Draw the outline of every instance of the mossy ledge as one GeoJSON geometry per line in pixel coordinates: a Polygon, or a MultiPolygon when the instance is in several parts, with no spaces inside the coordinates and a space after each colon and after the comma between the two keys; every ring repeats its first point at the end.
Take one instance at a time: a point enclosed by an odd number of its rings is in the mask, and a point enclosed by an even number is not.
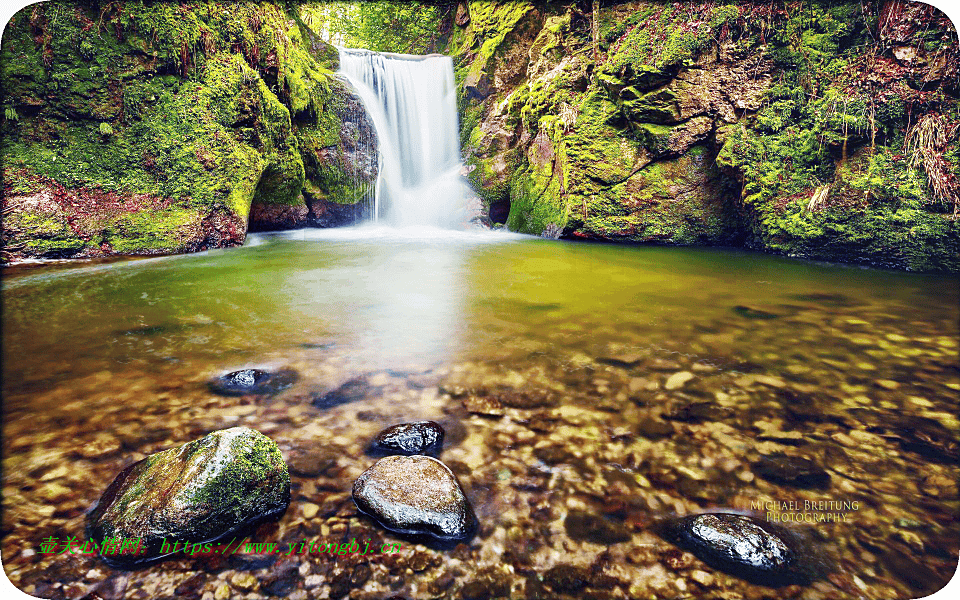
{"type": "Polygon", "coordinates": [[[66,2],[33,4],[16,13],[4,31],[0,75],[4,92],[2,134],[3,178],[3,228],[0,251],[3,263],[25,259],[178,253],[242,244],[248,229],[295,227],[326,218],[327,206],[357,205],[376,178],[376,147],[371,128],[351,91],[334,76],[337,54],[302,23],[296,3],[127,1],[106,3],[66,2]]]}
{"type": "Polygon", "coordinates": [[[461,2],[447,49],[456,60],[464,158],[491,221],[517,231],[545,236],[650,243],[735,245],[792,256],[921,271],[960,272],[960,141],[960,87],[957,33],[947,16],[922,3],[805,2],[800,5],[760,2],[461,2]]]}

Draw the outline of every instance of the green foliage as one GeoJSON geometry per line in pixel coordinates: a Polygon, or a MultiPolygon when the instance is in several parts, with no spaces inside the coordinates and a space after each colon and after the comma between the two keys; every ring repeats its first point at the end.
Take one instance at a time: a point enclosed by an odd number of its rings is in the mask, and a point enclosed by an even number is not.
{"type": "Polygon", "coordinates": [[[301,6],[300,10],[304,23],[331,43],[347,47],[363,48],[375,51],[415,54],[426,54],[436,51],[441,29],[441,20],[448,9],[430,3],[389,1],[380,1],[312,3],[301,6]]]}
{"type": "Polygon", "coordinates": [[[113,135],[114,132],[112,127],[109,123],[105,122],[101,122],[98,129],[101,136],[105,136],[104,137],[113,135]]]}
{"type": "Polygon", "coordinates": [[[4,111],[4,118],[8,121],[19,121],[19,116],[15,109],[11,107],[7,107],[4,111]]]}

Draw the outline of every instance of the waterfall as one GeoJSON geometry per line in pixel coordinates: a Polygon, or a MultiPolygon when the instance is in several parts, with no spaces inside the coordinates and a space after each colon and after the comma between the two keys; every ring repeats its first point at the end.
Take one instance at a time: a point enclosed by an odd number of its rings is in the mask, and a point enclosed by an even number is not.
{"type": "Polygon", "coordinates": [[[416,56],[373,52],[353,49],[340,49],[340,72],[356,89],[369,113],[378,135],[381,161],[373,213],[374,220],[398,227],[423,226],[450,228],[463,221],[463,205],[468,189],[461,175],[456,100],[452,58],[440,55],[416,56]]]}

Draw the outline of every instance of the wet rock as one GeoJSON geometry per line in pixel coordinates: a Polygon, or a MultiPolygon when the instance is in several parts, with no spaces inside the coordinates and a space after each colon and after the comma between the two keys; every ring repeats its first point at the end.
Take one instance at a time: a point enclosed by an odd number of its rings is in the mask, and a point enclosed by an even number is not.
{"type": "Polygon", "coordinates": [[[685,385],[689,381],[693,379],[694,375],[688,371],[680,371],[670,376],[665,382],[664,387],[667,390],[673,390],[678,389],[685,385]]]}
{"type": "Polygon", "coordinates": [[[290,501],[290,478],[278,446],[263,434],[245,427],[235,427],[211,433],[196,441],[154,454],[124,469],[108,487],[88,516],[87,535],[100,545],[106,537],[127,540],[140,539],[144,551],[138,554],[119,554],[104,557],[110,564],[133,565],[155,560],[173,551],[162,543],[172,541],[209,542],[225,536],[245,525],[279,516],[285,511],[290,501]]]}
{"type": "Polygon", "coordinates": [[[289,471],[295,474],[307,477],[314,477],[320,475],[337,464],[337,455],[325,449],[317,448],[304,448],[296,450],[292,453],[288,462],[289,471]]]}
{"type": "Polygon", "coordinates": [[[426,420],[409,423],[405,423],[392,426],[380,432],[375,438],[368,449],[369,453],[376,456],[397,455],[425,455],[438,456],[442,449],[445,432],[441,425],[432,421],[426,420]]]}
{"type": "Polygon", "coordinates": [[[508,576],[503,573],[490,569],[480,573],[478,577],[464,585],[461,589],[458,597],[464,600],[489,600],[495,598],[508,598],[511,594],[511,582],[508,576]]]}
{"type": "Polygon", "coordinates": [[[454,541],[465,540],[472,536],[476,529],[476,517],[455,476],[444,464],[433,458],[425,456],[390,456],[380,460],[359,476],[353,487],[353,498],[360,511],[372,517],[388,530],[398,533],[430,536],[437,539],[454,541]]]}
{"type": "Polygon", "coordinates": [[[570,462],[576,456],[562,445],[548,445],[534,448],[533,453],[537,458],[548,464],[553,465],[570,462]]]}
{"type": "Polygon", "coordinates": [[[273,395],[291,386],[298,378],[297,372],[290,369],[284,369],[274,373],[257,369],[246,369],[222,375],[208,384],[211,391],[219,395],[228,396],[257,395],[273,395]]]}
{"type": "Polygon", "coordinates": [[[800,488],[827,489],[830,484],[830,475],[822,468],[813,461],[807,458],[779,453],[775,453],[767,455],[763,455],[751,465],[752,470],[762,478],[775,483],[800,488]]]}
{"type": "Polygon", "coordinates": [[[836,307],[853,307],[861,304],[842,294],[818,293],[810,293],[791,296],[793,298],[801,301],[815,303],[827,306],[836,307]]]}
{"type": "Polygon", "coordinates": [[[572,539],[607,545],[628,541],[633,537],[623,524],[586,511],[572,510],[568,514],[564,521],[564,526],[568,535],[572,539]]]}
{"type": "Polygon", "coordinates": [[[495,398],[488,396],[483,396],[471,394],[462,399],[463,404],[467,411],[473,414],[484,416],[498,417],[503,416],[504,411],[500,402],[495,398]]]}
{"type": "Polygon", "coordinates": [[[734,416],[734,411],[728,407],[721,406],[712,402],[697,402],[677,407],[672,411],[663,417],[667,419],[690,423],[714,422],[728,420],[734,416]]]}
{"type": "Polygon", "coordinates": [[[711,566],[754,583],[774,587],[796,584],[807,584],[813,579],[814,573],[798,538],[789,532],[768,522],[744,515],[729,513],[708,513],[669,520],[659,525],[658,533],[681,548],[689,551],[711,566]]]}
{"type": "Polygon", "coordinates": [[[589,582],[590,574],[587,569],[567,564],[560,564],[551,568],[544,573],[544,581],[552,590],[560,592],[575,592],[587,586],[589,582]]]}
{"type": "Polygon", "coordinates": [[[300,577],[297,564],[286,562],[276,566],[273,571],[262,579],[261,585],[261,589],[268,594],[272,596],[286,596],[297,587],[300,577]]]}
{"type": "Polygon", "coordinates": [[[530,391],[508,390],[495,393],[493,396],[502,406],[521,409],[531,409],[538,408],[553,407],[558,404],[558,400],[556,396],[542,391],[530,391]]]}
{"type": "Polygon", "coordinates": [[[779,317],[779,315],[758,309],[752,308],[747,306],[739,305],[732,308],[733,312],[745,318],[755,320],[762,320],[775,319],[779,317]]]}
{"type": "Polygon", "coordinates": [[[936,463],[948,465],[954,465],[960,462],[960,443],[955,432],[946,427],[938,421],[927,417],[911,416],[904,419],[892,428],[892,435],[904,450],[916,453],[936,463]]]}
{"type": "Polygon", "coordinates": [[[315,395],[311,401],[312,405],[318,408],[329,408],[366,399],[374,394],[377,388],[371,385],[367,377],[358,377],[348,381],[337,388],[322,394],[315,395]]]}

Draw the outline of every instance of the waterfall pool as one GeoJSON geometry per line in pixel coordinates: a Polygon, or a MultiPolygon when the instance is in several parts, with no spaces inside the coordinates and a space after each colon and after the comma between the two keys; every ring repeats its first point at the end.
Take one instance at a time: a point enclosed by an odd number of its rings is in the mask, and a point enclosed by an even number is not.
{"type": "Polygon", "coordinates": [[[7,268],[3,272],[3,567],[23,591],[46,598],[113,597],[336,597],[355,589],[350,598],[545,597],[561,592],[581,597],[766,597],[770,590],[710,568],[651,532],[660,517],[723,509],[774,519],[805,536],[829,572],[810,585],[785,587],[777,594],[803,598],[916,598],[941,587],[952,575],[958,556],[958,281],[955,276],[923,275],[807,262],[731,250],[568,243],[502,233],[360,228],[250,236],[245,247],[190,255],[7,268]],[[275,440],[290,465],[293,501],[279,522],[260,525],[250,539],[289,544],[311,539],[400,544],[399,552],[373,556],[282,555],[180,556],[134,572],[114,570],[92,555],[40,553],[43,539],[84,538],[84,514],[121,469],[147,455],[238,424],[254,428],[275,440]],[[448,438],[440,458],[457,475],[479,518],[480,532],[467,544],[440,551],[393,535],[358,513],[349,493],[356,477],[376,460],[363,453],[372,436],[389,425],[423,418],[442,423],[448,438]],[[207,386],[214,377],[243,368],[293,369],[298,382],[274,396],[217,396],[207,386]],[[352,381],[350,401],[321,409],[311,401],[352,381]],[[819,470],[815,486],[803,473],[812,463],[819,470]]]}

